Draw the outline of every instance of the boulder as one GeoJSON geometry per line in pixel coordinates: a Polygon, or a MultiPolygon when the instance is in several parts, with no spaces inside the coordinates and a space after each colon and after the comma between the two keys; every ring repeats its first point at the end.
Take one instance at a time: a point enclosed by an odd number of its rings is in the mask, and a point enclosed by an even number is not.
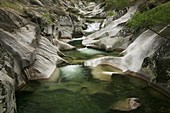
{"type": "Polygon", "coordinates": [[[122,111],[131,111],[138,108],[138,107],[142,105],[138,102],[140,100],[137,98],[127,98],[127,99],[119,101],[115,103],[114,102],[110,108],[111,110],[122,111]]]}

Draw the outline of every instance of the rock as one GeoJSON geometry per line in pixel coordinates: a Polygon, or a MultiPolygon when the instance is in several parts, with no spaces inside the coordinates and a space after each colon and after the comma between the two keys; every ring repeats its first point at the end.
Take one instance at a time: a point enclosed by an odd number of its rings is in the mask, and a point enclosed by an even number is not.
{"type": "Polygon", "coordinates": [[[75,47],[70,45],[71,44],[68,44],[57,39],[53,39],[52,44],[53,42],[53,46],[54,45],[60,50],[68,50],[75,49],[75,47]]]}
{"type": "Polygon", "coordinates": [[[66,61],[64,60],[58,56],[58,48],[51,44],[46,38],[42,37],[39,39],[39,43],[37,48],[36,48],[34,52],[35,58],[35,60],[33,64],[28,70],[30,72],[27,72],[30,79],[40,79],[49,78],[53,72],[56,68],[56,65],[60,63],[66,61]]]}
{"type": "Polygon", "coordinates": [[[42,1],[36,0],[30,0],[30,4],[31,3],[34,5],[38,5],[44,7],[44,5],[40,2],[42,1]]]}
{"type": "Polygon", "coordinates": [[[72,37],[75,38],[79,38],[83,36],[84,35],[82,27],[75,26],[75,27],[73,31],[72,37]]]}
{"type": "Polygon", "coordinates": [[[142,105],[138,102],[140,100],[137,98],[127,98],[127,99],[119,101],[115,103],[113,103],[109,109],[119,111],[131,111],[138,108],[138,107],[142,105]]]}
{"type": "Polygon", "coordinates": [[[97,66],[93,68],[92,67],[92,72],[91,72],[93,76],[93,78],[103,81],[111,81],[112,79],[112,75],[117,74],[123,74],[123,72],[121,72],[121,70],[115,68],[109,65],[105,64],[101,64],[97,66]]]}
{"type": "Polygon", "coordinates": [[[151,57],[159,48],[165,41],[163,38],[159,38],[159,36],[155,33],[149,30],[147,30],[144,32],[132,43],[122,52],[122,55],[125,55],[121,57],[110,57],[112,56],[103,57],[95,59],[90,60],[85,62],[85,66],[91,66],[93,67],[99,64],[104,63],[108,63],[112,65],[116,65],[116,66],[124,71],[131,70],[129,71],[139,72],[142,67],[143,60],[147,57],[151,57]],[[142,41],[142,45],[141,43],[142,41]]]}
{"type": "MultiPolygon", "coordinates": [[[[96,32],[92,34],[87,36],[83,41],[82,44],[85,46],[99,48],[97,49],[113,50],[117,47],[114,45],[118,43],[116,42],[115,44],[116,39],[113,38],[118,34],[121,29],[123,29],[123,25],[122,24],[126,23],[136,11],[138,9],[135,7],[131,7],[126,14],[118,19],[111,22],[110,24],[96,32]]],[[[119,38],[121,39],[117,41],[123,40],[121,41],[121,45],[120,43],[119,46],[120,48],[123,45],[124,41],[125,40],[129,40],[127,39],[123,39],[119,38]]]]}
{"type": "Polygon", "coordinates": [[[15,58],[20,62],[21,66],[21,68],[27,67],[28,66],[32,63],[34,59],[32,59],[32,54],[34,50],[34,48],[29,45],[31,39],[32,40],[33,40],[31,34],[30,34],[26,35],[29,36],[30,35],[29,39],[28,40],[26,36],[25,38],[26,34],[21,33],[17,35],[18,34],[10,34],[10,33],[5,31],[1,29],[0,32],[0,37],[1,37],[0,39],[4,47],[8,48],[8,50],[14,57],[15,58]]]}
{"type": "MultiPolygon", "coordinates": [[[[74,19],[70,18],[69,14],[64,11],[69,6],[74,6],[73,2],[66,0],[53,0],[33,0],[25,1],[27,0],[22,0],[22,2],[18,1],[17,2],[19,5],[14,6],[17,1],[10,0],[6,1],[6,0],[1,1],[0,5],[4,2],[13,2],[12,7],[9,6],[4,8],[0,8],[0,50],[2,45],[4,51],[0,51],[0,108],[0,113],[16,113],[16,109],[15,90],[24,85],[28,80],[33,79],[44,79],[48,78],[52,75],[58,74],[57,64],[62,62],[67,62],[61,58],[58,54],[63,54],[58,50],[60,49],[64,50],[69,49],[73,49],[74,47],[58,40],[60,38],[67,38],[72,39],[73,32],[78,34],[80,36],[82,31],[81,26],[82,23],[79,21],[74,21],[74,19]],[[51,40],[56,38],[53,45],[51,40]],[[22,11],[16,9],[21,6],[22,11]],[[63,1],[67,4],[65,8],[63,1]],[[50,37],[49,41],[46,36],[50,37]],[[59,6],[63,4],[63,7],[59,6]],[[75,28],[74,25],[78,25],[75,28]],[[47,32],[43,32],[47,29],[47,32]]],[[[60,76],[52,76],[48,81],[57,81],[60,76]]]]}
{"type": "Polygon", "coordinates": [[[1,55],[0,60],[0,112],[3,113],[12,113],[16,112],[15,93],[15,82],[18,82],[17,81],[17,80],[15,81],[14,77],[15,77],[15,74],[13,70],[14,66],[13,68],[13,62],[10,62],[13,60],[7,52],[7,50],[6,52],[2,46],[1,44],[0,47],[0,57],[1,55]]]}
{"type": "Polygon", "coordinates": [[[103,38],[93,44],[95,45],[90,47],[95,47],[99,49],[103,49],[107,51],[114,51],[116,49],[122,49],[122,50],[127,48],[128,47],[128,43],[131,36],[128,36],[124,38],[122,37],[113,37],[115,38],[107,37],[103,38]]]}
{"type": "Polygon", "coordinates": [[[4,9],[0,8],[0,28],[6,31],[15,31],[13,30],[18,29],[23,26],[27,24],[27,23],[24,19],[19,16],[18,17],[18,12],[15,11],[10,9],[4,9]]]}
{"type": "Polygon", "coordinates": [[[13,70],[16,75],[16,87],[22,86],[26,82],[27,78],[24,74],[22,70],[23,69],[29,66],[33,63],[34,59],[34,54],[33,56],[34,49],[35,48],[31,46],[32,43],[35,39],[34,35],[36,34],[34,30],[35,30],[35,27],[31,25],[27,25],[29,26],[22,27],[19,32],[19,30],[17,30],[14,34],[14,32],[12,33],[5,31],[1,29],[0,32],[1,35],[0,36],[1,43],[6,51],[8,51],[11,56],[12,56],[13,60],[12,60],[14,64],[13,65],[13,70]],[[30,29],[27,29],[28,28],[30,29]],[[23,32],[20,32],[21,31],[23,32]]]}

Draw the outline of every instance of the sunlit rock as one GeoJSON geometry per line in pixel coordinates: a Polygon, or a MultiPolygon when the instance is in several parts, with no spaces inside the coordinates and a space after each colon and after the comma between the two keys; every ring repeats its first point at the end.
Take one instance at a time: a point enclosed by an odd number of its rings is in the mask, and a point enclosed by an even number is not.
{"type": "Polygon", "coordinates": [[[157,34],[149,30],[148,30],[144,32],[138,37],[138,38],[125,49],[122,53],[125,56],[121,57],[116,57],[108,56],[95,59],[89,60],[84,63],[85,66],[89,66],[94,67],[98,65],[98,64],[105,63],[110,63],[112,66],[113,64],[115,65],[124,71],[130,70],[131,71],[137,72],[141,69],[143,61],[146,57],[151,57],[159,48],[164,41],[164,39],[159,37],[157,34]]]}

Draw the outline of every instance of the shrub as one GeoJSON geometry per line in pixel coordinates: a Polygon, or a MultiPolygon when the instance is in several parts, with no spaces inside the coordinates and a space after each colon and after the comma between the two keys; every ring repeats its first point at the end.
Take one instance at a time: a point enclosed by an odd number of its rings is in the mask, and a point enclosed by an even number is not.
{"type": "Polygon", "coordinates": [[[167,3],[160,5],[152,9],[142,13],[137,12],[133,17],[128,23],[129,26],[136,29],[137,28],[141,28],[154,26],[160,24],[164,24],[162,25],[166,24],[164,25],[170,24],[170,2],[167,2],[167,3]]]}

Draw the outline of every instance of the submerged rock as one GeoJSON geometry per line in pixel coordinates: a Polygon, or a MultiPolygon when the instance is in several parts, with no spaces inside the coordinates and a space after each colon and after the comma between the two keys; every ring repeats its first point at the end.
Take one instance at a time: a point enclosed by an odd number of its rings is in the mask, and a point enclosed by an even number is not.
{"type": "Polygon", "coordinates": [[[110,65],[105,64],[101,64],[97,66],[93,68],[92,67],[92,72],[91,72],[93,76],[93,78],[104,81],[111,81],[112,79],[112,75],[117,74],[123,74],[123,72],[120,72],[122,71],[118,69],[110,66],[110,65]]]}
{"type": "Polygon", "coordinates": [[[137,98],[128,98],[124,100],[122,100],[112,104],[110,108],[111,110],[124,111],[130,111],[136,109],[142,105],[138,102],[140,100],[137,98]]]}

